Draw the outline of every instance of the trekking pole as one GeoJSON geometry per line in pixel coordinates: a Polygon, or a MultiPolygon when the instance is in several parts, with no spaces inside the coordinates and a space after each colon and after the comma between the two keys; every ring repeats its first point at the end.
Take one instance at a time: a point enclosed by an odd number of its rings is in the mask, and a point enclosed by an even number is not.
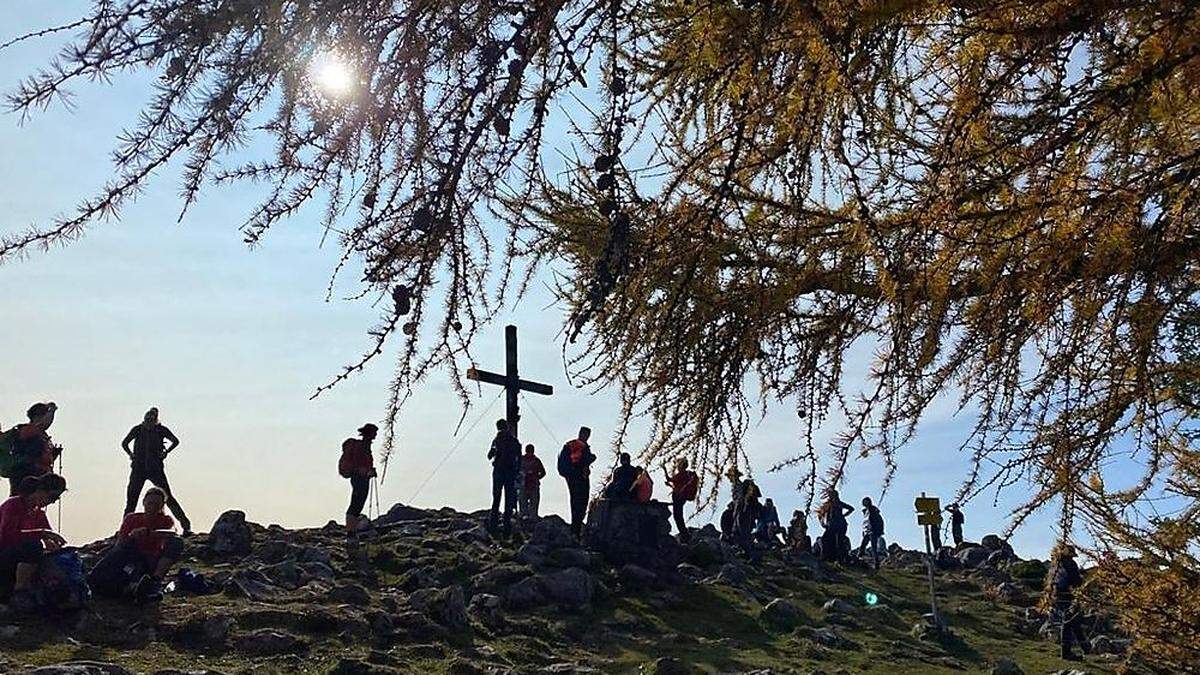
{"type": "MultiPolygon", "coordinates": [[[[62,499],[60,494],[57,506],[57,522],[56,531],[61,534],[62,530],[62,499]]],[[[58,456],[58,474],[63,476],[63,460],[61,450],[58,456]]]]}

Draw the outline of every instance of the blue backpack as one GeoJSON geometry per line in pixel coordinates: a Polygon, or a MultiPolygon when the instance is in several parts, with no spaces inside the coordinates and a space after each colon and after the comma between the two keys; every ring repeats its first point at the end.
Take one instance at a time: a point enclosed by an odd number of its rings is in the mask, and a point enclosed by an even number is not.
{"type": "Polygon", "coordinates": [[[43,560],[39,572],[42,600],[43,604],[52,608],[65,611],[84,609],[90,605],[92,593],[83,570],[83,563],[77,551],[73,549],[66,549],[46,556],[43,560]]]}

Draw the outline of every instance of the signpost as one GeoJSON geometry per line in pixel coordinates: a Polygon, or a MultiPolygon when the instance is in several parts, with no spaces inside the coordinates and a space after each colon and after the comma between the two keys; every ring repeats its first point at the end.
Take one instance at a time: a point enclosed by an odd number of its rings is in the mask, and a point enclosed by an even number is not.
{"type": "Polygon", "coordinates": [[[944,627],[944,623],[937,609],[936,596],[934,585],[934,553],[931,542],[931,528],[940,527],[942,521],[940,501],[937,497],[927,497],[923,491],[920,497],[916,498],[914,506],[917,513],[917,521],[924,529],[927,558],[927,567],[929,586],[931,598],[931,610],[932,622],[935,628],[940,630],[944,627]]]}

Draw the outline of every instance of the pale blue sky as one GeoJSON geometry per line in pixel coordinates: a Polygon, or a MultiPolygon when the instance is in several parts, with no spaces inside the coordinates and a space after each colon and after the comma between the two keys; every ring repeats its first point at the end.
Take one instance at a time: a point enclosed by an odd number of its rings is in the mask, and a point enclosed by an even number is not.
{"type": "MultiPolygon", "coordinates": [[[[385,360],[314,402],[308,396],[366,347],[365,331],[377,316],[368,303],[322,301],[337,247],[319,248],[320,230],[314,213],[302,214],[250,252],[236,229],[259,193],[251,184],[210,191],[179,225],[178,167],[162,172],[119,222],[99,223],[77,244],[0,267],[0,425],[13,424],[32,401],[53,399],[61,406],[53,436],[66,447],[64,471],[72,488],[63,508],[63,531],[77,542],[105,536],[118,526],[128,466],[117,444],[148,406],[156,404],[183,444],[167,465],[173,487],[199,529],[205,529],[222,510],[240,507],[254,521],[292,526],[319,525],[344,513],[348,489],[335,470],[341,440],[362,423],[382,418],[392,363],[385,360]]],[[[147,92],[145,75],[131,75],[113,83],[76,87],[73,111],[57,106],[21,125],[17,114],[0,115],[0,233],[47,221],[97,190],[110,175],[108,156],[115,133],[134,122],[147,92]]],[[[615,391],[591,395],[566,385],[557,341],[563,314],[537,292],[487,330],[475,349],[483,368],[503,367],[503,324],[520,324],[522,374],[555,385],[556,396],[532,401],[555,435],[551,437],[528,411],[523,418],[523,440],[535,443],[547,460],[581,423],[594,428],[596,449],[605,451],[618,410],[615,391]]],[[[920,489],[949,498],[968,471],[967,458],[955,453],[967,425],[948,416],[949,401],[938,407],[914,443],[901,454],[901,470],[884,504],[890,538],[918,547],[921,535],[911,516],[911,499],[920,489]]],[[[400,447],[381,492],[383,505],[406,501],[457,439],[451,435],[462,410],[443,376],[434,376],[424,385],[401,416],[400,447]]],[[[490,473],[484,457],[499,403],[416,498],[417,506],[486,507],[490,473]]],[[[798,500],[793,473],[766,474],[764,469],[793,452],[801,429],[793,411],[773,411],[748,439],[756,477],[786,519],[798,500]]],[[[0,43],[18,34],[78,16],[86,2],[9,2],[0,25],[0,43]]],[[[0,52],[0,90],[7,92],[56,52],[61,40],[49,37],[0,52]]],[[[1022,494],[1010,494],[994,509],[987,494],[968,510],[968,537],[1000,529],[1007,509],[1022,494]]],[[[871,459],[853,464],[842,498],[856,505],[863,494],[877,496],[881,465],[871,459]]],[[[1015,544],[1023,551],[1044,553],[1052,536],[1053,514],[1043,514],[1017,533],[1015,544]]],[[[543,489],[543,511],[563,513],[566,508],[565,490],[553,474],[543,489]]],[[[495,391],[484,390],[467,422],[495,398],[495,391]]],[[[867,369],[864,361],[851,374],[850,389],[867,369]]],[[[831,423],[818,437],[827,440],[838,430],[831,423]]],[[[637,427],[633,441],[644,441],[644,427],[637,427]]]]}

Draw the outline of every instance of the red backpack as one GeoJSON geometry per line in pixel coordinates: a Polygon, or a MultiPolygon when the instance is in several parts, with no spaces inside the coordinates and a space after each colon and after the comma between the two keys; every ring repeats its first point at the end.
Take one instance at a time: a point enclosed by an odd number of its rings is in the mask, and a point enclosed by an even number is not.
{"type": "Polygon", "coordinates": [[[356,474],[356,470],[361,463],[359,447],[357,439],[348,439],[343,442],[341,455],[338,464],[338,471],[340,476],[344,478],[349,478],[356,474]]]}
{"type": "Polygon", "coordinates": [[[677,490],[676,494],[686,501],[695,501],[698,495],[699,479],[697,473],[690,471],[683,471],[681,475],[682,480],[677,490]]]}

